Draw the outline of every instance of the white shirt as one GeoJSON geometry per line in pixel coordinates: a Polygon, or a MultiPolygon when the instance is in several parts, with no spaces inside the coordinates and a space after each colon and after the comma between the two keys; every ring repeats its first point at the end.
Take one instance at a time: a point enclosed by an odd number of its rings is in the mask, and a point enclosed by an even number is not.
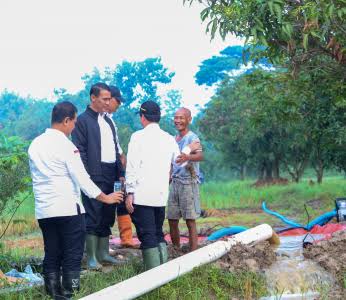
{"type": "Polygon", "coordinates": [[[171,165],[180,153],[179,148],[173,137],[161,129],[157,123],[151,123],[143,129],[132,134],[128,147],[126,177],[126,191],[134,193],[134,204],[159,207],[166,206],[168,198],[169,186],[169,176],[171,165]]]}
{"type": "Polygon", "coordinates": [[[77,203],[80,207],[81,213],[85,212],[84,208],[80,200],[80,188],[89,198],[95,198],[101,194],[101,190],[92,182],[82,163],[78,149],[75,146],[61,131],[54,129],[46,129],[45,133],[42,134],[33,140],[28,151],[31,174],[35,199],[35,214],[37,219],[48,218],[62,216],[70,216],[77,215],[77,203]]]}
{"type": "Polygon", "coordinates": [[[116,160],[116,153],[113,135],[110,125],[107,123],[103,116],[104,115],[99,114],[98,117],[98,123],[100,128],[101,146],[101,162],[110,163],[114,163],[116,160]]]}
{"type": "Polygon", "coordinates": [[[123,151],[120,145],[119,140],[118,134],[118,130],[117,126],[112,117],[113,117],[113,114],[109,113],[106,115],[109,117],[113,124],[115,129],[116,138],[118,150],[120,155],[123,154],[123,151]]]}

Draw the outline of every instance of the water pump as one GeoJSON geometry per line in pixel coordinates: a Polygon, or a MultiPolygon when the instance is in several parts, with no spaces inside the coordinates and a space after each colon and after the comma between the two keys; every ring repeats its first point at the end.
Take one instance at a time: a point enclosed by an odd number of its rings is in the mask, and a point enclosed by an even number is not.
{"type": "Polygon", "coordinates": [[[335,203],[336,204],[337,220],[339,222],[346,222],[346,198],[336,198],[335,203]]]}

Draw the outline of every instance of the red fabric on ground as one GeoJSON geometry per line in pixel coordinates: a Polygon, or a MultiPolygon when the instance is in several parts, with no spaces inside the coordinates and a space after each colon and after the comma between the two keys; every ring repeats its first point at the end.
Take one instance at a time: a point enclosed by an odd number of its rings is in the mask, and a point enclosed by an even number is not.
{"type": "MultiPolygon", "coordinates": [[[[114,238],[111,238],[109,242],[110,242],[111,245],[115,245],[120,246],[121,242],[120,238],[116,237],[112,237],[114,238]]],[[[180,242],[181,244],[185,244],[188,243],[188,237],[184,236],[181,236],[180,238],[180,242]]],[[[198,238],[198,242],[202,242],[202,241],[206,240],[207,237],[205,236],[199,236],[198,238]]],[[[166,234],[165,236],[165,240],[169,243],[171,243],[171,239],[169,234],[166,234]]],[[[137,238],[133,238],[133,241],[135,245],[139,245],[140,243],[138,239],[137,238]]]]}
{"type": "MultiPolygon", "coordinates": [[[[309,233],[311,234],[315,234],[324,235],[326,239],[330,238],[333,233],[342,230],[346,230],[346,224],[344,223],[331,223],[323,226],[317,225],[312,228],[309,233]]],[[[278,234],[280,235],[278,236],[298,236],[303,235],[308,233],[308,231],[302,228],[297,228],[295,229],[291,229],[278,234]]]]}

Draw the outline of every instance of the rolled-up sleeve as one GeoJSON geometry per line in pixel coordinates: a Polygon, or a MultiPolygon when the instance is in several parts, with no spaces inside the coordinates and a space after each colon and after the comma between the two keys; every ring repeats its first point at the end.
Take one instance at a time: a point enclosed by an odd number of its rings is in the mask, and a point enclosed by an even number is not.
{"type": "Polygon", "coordinates": [[[91,179],[84,166],[79,153],[76,149],[75,152],[68,155],[67,154],[66,161],[66,166],[70,174],[73,181],[78,184],[81,190],[90,198],[95,198],[100,195],[102,191],[97,187],[91,179]]]}

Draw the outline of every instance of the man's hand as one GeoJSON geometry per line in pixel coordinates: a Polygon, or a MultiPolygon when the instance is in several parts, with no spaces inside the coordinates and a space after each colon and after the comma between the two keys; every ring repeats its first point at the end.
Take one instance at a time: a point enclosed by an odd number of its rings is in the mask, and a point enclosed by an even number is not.
{"type": "Polygon", "coordinates": [[[188,146],[191,150],[191,153],[196,152],[201,152],[202,150],[202,146],[199,141],[193,141],[193,142],[188,145],[188,146]]]}
{"type": "Polygon", "coordinates": [[[177,157],[177,158],[175,162],[178,164],[181,164],[189,160],[189,156],[187,154],[183,153],[181,154],[177,157]]]}
{"type": "Polygon", "coordinates": [[[111,193],[107,195],[103,193],[100,194],[96,199],[104,203],[109,204],[113,204],[120,203],[122,202],[124,197],[124,193],[121,191],[118,191],[111,193]]]}
{"type": "Polygon", "coordinates": [[[132,194],[128,194],[126,199],[125,204],[127,210],[129,214],[132,214],[134,211],[133,203],[134,199],[134,195],[132,194]]]}

